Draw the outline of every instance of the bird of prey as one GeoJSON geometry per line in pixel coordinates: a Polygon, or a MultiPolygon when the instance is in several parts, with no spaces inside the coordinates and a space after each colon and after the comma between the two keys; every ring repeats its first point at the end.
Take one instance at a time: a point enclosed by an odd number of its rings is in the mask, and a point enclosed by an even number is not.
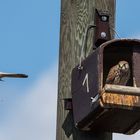
{"type": "Polygon", "coordinates": [[[0,81],[4,81],[1,79],[6,77],[9,78],[27,78],[29,76],[25,74],[20,74],[12,73],[8,73],[0,72],[0,81]]]}
{"type": "Polygon", "coordinates": [[[119,61],[119,63],[111,68],[109,72],[106,80],[106,84],[110,84],[121,85],[126,85],[130,77],[130,70],[129,63],[126,61],[119,61]]]}

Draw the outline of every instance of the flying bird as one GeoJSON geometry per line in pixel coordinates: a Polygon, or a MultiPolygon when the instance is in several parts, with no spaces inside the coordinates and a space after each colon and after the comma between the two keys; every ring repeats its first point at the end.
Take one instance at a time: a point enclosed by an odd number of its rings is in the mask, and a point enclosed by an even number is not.
{"type": "Polygon", "coordinates": [[[6,77],[9,78],[27,78],[29,76],[25,74],[20,74],[12,73],[8,73],[0,72],[0,81],[4,81],[1,79],[6,77]]]}
{"type": "Polygon", "coordinates": [[[126,61],[119,61],[119,63],[111,68],[109,72],[106,80],[106,84],[110,84],[121,85],[126,85],[128,81],[130,78],[130,70],[129,63],[126,61]]]}

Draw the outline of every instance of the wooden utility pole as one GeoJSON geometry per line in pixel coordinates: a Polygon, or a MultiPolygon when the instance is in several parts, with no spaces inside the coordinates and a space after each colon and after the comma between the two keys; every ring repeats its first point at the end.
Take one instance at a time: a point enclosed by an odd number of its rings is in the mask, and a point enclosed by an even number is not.
{"type": "MultiPolygon", "coordinates": [[[[95,8],[102,11],[108,11],[110,15],[110,24],[111,30],[110,28],[112,39],[114,35],[114,33],[112,29],[114,27],[115,9],[115,4],[116,4],[115,0],[61,0],[61,24],[60,45],[60,49],[59,70],[59,75],[58,94],[58,98],[57,119],[57,133],[56,140],[111,140],[112,138],[112,134],[110,133],[102,133],[98,134],[87,132],[82,132],[78,130],[74,127],[72,112],[73,111],[66,111],[64,108],[64,99],[67,98],[71,98],[71,74],[72,70],[79,62],[79,58],[81,54],[81,49],[84,39],[86,29],[89,24],[94,24],[94,22],[95,8]]],[[[87,45],[87,49],[86,54],[88,55],[91,51],[92,53],[93,39],[93,31],[91,30],[89,34],[87,45]]]]}

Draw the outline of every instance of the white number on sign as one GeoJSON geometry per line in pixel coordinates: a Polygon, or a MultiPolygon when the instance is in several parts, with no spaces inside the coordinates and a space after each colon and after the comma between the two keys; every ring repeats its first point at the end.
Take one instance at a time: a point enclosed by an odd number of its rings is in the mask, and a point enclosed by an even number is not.
{"type": "Polygon", "coordinates": [[[87,93],[89,93],[89,82],[88,73],[86,73],[84,80],[82,84],[84,87],[85,85],[86,84],[87,93]]]}

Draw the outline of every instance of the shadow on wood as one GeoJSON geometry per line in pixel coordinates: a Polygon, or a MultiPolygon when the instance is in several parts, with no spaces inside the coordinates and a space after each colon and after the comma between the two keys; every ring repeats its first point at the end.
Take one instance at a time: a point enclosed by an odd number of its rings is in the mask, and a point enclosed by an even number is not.
{"type": "Polygon", "coordinates": [[[88,132],[87,130],[87,132],[79,130],[74,126],[73,115],[72,111],[69,111],[69,112],[62,126],[63,130],[64,130],[65,134],[68,138],[72,137],[73,139],[74,140],[79,140],[77,139],[84,140],[90,140],[92,136],[93,139],[97,139],[101,140],[105,138],[103,137],[110,137],[111,140],[112,136],[112,135],[109,134],[111,133],[100,133],[96,132],[98,133],[88,132]]]}

